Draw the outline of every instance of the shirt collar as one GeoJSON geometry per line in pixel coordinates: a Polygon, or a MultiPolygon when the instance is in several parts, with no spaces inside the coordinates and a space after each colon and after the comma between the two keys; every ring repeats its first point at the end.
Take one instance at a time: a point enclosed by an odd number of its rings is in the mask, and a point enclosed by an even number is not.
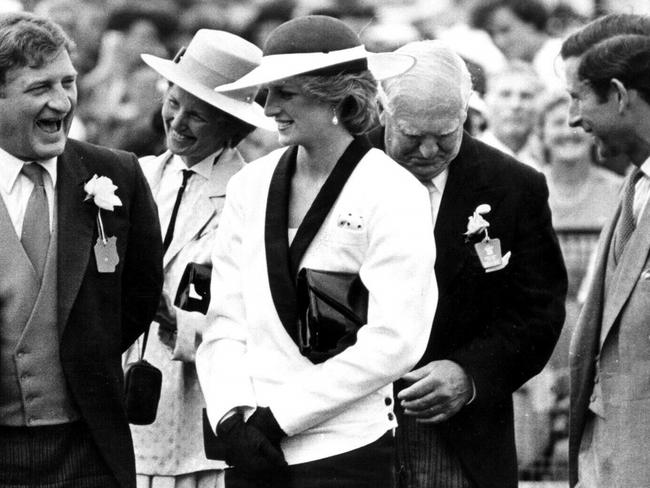
{"type": "MultiPolygon", "coordinates": [[[[213,166],[224,151],[223,148],[209,155],[205,158],[191,167],[190,169],[201,176],[206,179],[210,179],[212,172],[213,166]]],[[[174,155],[172,159],[175,167],[179,170],[188,169],[184,162],[182,160],[180,156],[174,155]]]]}
{"type": "Polygon", "coordinates": [[[650,177],[650,157],[648,157],[642,164],[640,167],[640,169],[646,177],[650,177]]]}
{"type": "MultiPolygon", "coordinates": [[[[20,173],[23,166],[26,162],[12,155],[0,147],[0,186],[2,186],[6,193],[11,193],[14,185],[20,173]]],[[[56,157],[39,162],[50,176],[54,188],[56,187],[57,175],[56,157]]]]}
{"type": "Polygon", "coordinates": [[[442,172],[437,175],[431,180],[436,189],[442,194],[444,191],[448,177],[449,171],[448,165],[442,172]]]}

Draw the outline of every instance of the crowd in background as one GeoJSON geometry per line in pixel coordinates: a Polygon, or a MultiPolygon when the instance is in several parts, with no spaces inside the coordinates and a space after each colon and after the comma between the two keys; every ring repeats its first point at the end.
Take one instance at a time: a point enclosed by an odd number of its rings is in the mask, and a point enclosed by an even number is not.
{"type": "MultiPolygon", "coordinates": [[[[70,137],[134,152],[139,156],[159,154],[164,150],[164,133],[160,113],[166,82],[140,59],[141,52],[171,58],[201,27],[233,32],[260,46],[272,28],[297,15],[317,13],[339,17],[359,33],[369,51],[389,51],[413,40],[438,38],[448,42],[465,59],[473,76],[474,88],[466,130],[545,174],[550,194],[549,201],[569,274],[566,324],[549,366],[515,394],[517,446],[522,479],[562,479],[566,476],[568,387],[567,372],[568,341],[581,304],[591,256],[601,227],[615,207],[618,191],[629,162],[619,158],[605,161],[596,158],[591,138],[579,129],[570,129],[566,123],[567,99],[557,65],[561,39],[600,13],[621,9],[643,13],[644,2],[598,2],[593,0],[535,1],[508,2],[514,7],[505,8],[493,0],[400,1],[380,0],[58,0],[3,0],[0,9],[21,9],[42,14],[58,22],[76,42],[75,66],[79,73],[79,104],[70,137]]],[[[257,129],[238,146],[247,162],[277,147],[276,136],[257,129]]]]}

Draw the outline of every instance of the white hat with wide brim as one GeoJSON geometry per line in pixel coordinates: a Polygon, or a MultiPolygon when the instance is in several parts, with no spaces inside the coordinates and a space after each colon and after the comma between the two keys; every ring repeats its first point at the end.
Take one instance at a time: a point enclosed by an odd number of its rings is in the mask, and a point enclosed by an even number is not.
{"type": "Polygon", "coordinates": [[[397,76],[406,72],[415,64],[415,58],[409,55],[393,53],[372,53],[367,51],[363,45],[327,52],[318,52],[275,54],[262,57],[260,65],[238,80],[232,83],[221,85],[214,90],[218,92],[230,92],[255,87],[294,76],[313,72],[357,61],[366,60],[368,69],[378,81],[397,76]]]}
{"type": "Polygon", "coordinates": [[[209,104],[245,122],[258,127],[274,131],[277,127],[272,120],[264,115],[263,108],[255,102],[256,87],[250,87],[225,94],[217,92],[215,88],[229,84],[250,72],[260,64],[263,52],[255,45],[229,32],[201,28],[195,35],[186,49],[181,51],[172,61],[148,54],[141,54],[142,60],[170,82],[209,104]]]}

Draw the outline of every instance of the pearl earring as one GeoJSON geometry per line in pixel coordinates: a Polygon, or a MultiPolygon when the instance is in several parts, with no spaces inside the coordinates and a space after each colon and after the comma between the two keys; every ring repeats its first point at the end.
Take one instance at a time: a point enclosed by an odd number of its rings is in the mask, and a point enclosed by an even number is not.
{"type": "Polygon", "coordinates": [[[333,125],[338,125],[339,121],[339,120],[336,113],[335,109],[332,109],[333,113],[332,122],[333,125]]]}

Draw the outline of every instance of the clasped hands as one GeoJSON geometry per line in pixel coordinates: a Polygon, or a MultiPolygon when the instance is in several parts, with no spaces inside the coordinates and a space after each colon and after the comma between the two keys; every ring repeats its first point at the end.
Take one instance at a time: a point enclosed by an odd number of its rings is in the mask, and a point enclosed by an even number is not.
{"type": "Polygon", "coordinates": [[[260,472],[283,466],[287,464],[280,446],[280,442],[286,435],[277,422],[271,410],[267,407],[258,407],[248,421],[244,422],[241,413],[236,413],[220,422],[217,427],[217,434],[224,442],[226,449],[225,461],[228,465],[250,472],[260,472]]]}
{"type": "Polygon", "coordinates": [[[474,391],[472,380],[458,364],[449,360],[437,360],[410,372],[401,378],[411,385],[397,393],[397,397],[405,414],[416,418],[416,422],[423,423],[437,423],[447,420],[453,416],[472,399],[474,391]]]}

